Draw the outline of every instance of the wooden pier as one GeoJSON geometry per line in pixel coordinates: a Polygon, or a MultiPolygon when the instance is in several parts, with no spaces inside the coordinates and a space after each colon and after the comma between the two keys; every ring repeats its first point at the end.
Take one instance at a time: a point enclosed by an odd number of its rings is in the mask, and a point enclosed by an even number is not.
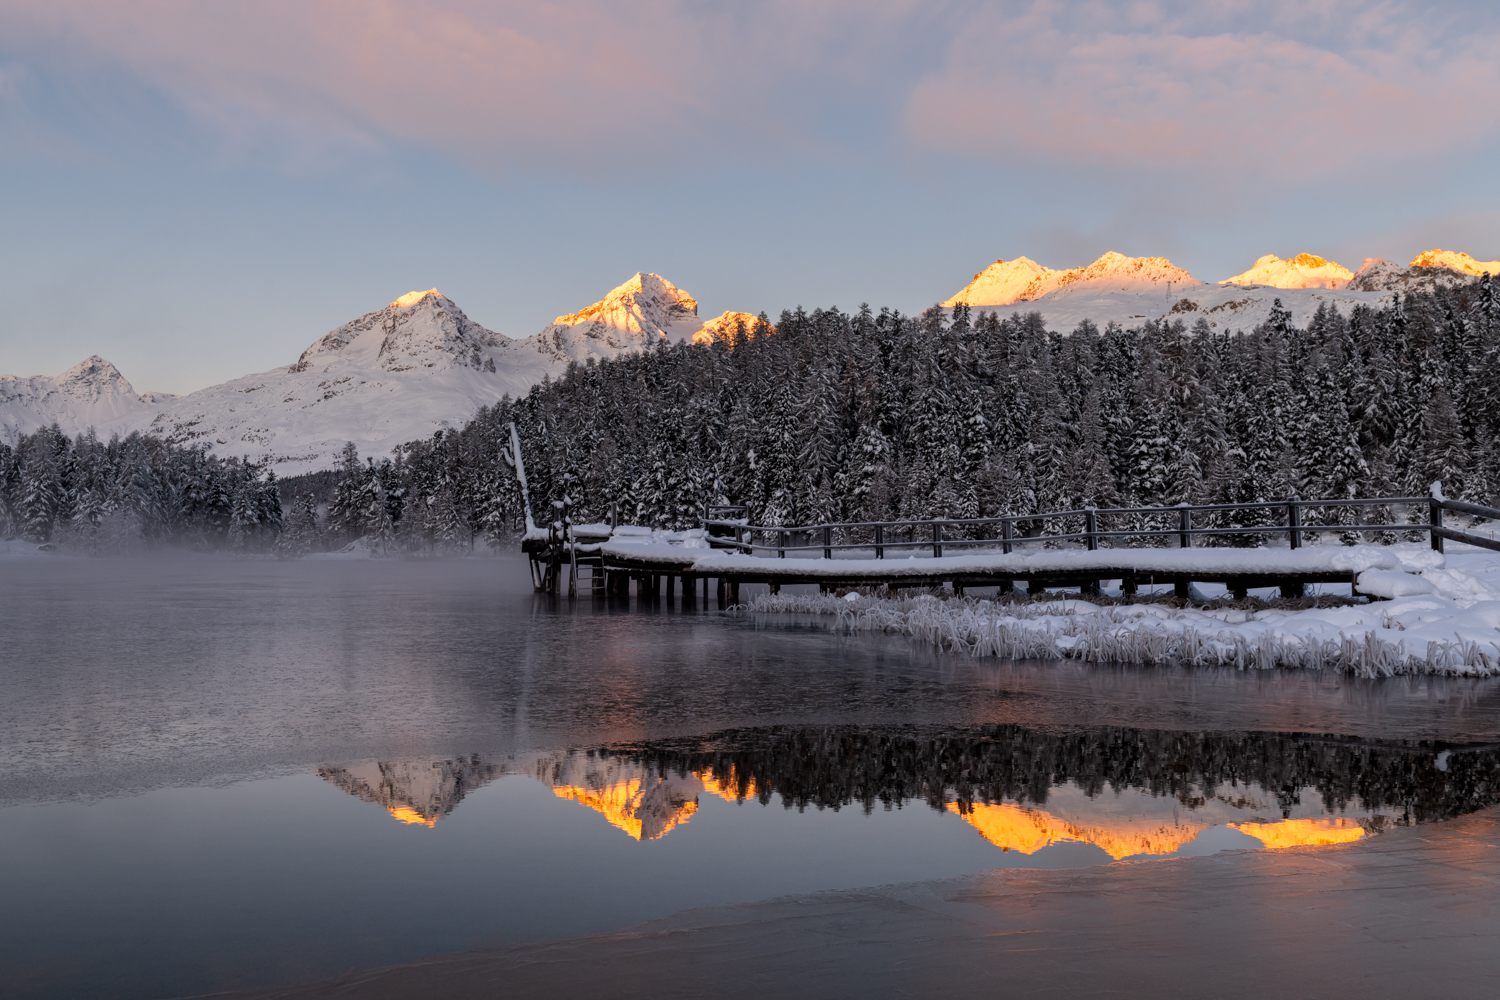
{"type": "Polygon", "coordinates": [[[1253,589],[1277,588],[1284,597],[1300,597],[1313,582],[1357,586],[1361,568],[1338,564],[1339,545],[1304,546],[1309,533],[1423,537],[1440,553],[1446,539],[1500,551],[1500,540],[1445,526],[1444,512],[1500,520],[1500,509],[1445,499],[1436,489],[1433,496],[1328,500],[1290,499],[1268,503],[1075,510],[985,518],[763,526],[748,524],[742,507],[708,507],[701,520],[704,535],[696,549],[648,543],[650,530],[617,525],[571,526],[565,504],[546,534],[534,533],[524,541],[537,589],[559,594],[566,576],[569,596],[580,590],[579,570],[587,569],[587,589],[593,596],[677,600],[708,603],[711,589],[720,608],[739,604],[741,584],[767,584],[774,594],[783,586],[814,583],[826,592],[855,587],[920,588],[950,587],[958,595],[971,588],[994,588],[1000,593],[1076,587],[1083,594],[1098,593],[1104,581],[1119,580],[1126,595],[1144,586],[1172,585],[1176,596],[1187,598],[1194,583],[1221,584],[1238,598],[1253,589]],[[1285,540],[1286,548],[1256,547],[1255,542],[1285,540]],[[1405,510],[1407,521],[1390,522],[1390,510],[1405,510]],[[1365,515],[1371,511],[1387,513],[1377,524],[1365,515]]]}

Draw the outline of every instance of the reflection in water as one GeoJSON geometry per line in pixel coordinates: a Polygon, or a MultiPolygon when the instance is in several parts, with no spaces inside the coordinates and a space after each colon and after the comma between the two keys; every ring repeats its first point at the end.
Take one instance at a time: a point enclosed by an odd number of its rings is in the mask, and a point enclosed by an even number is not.
{"type": "Polygon", "coordinates": [[[402,823],[433,827],[439,819],[449,814],[467,792],[483,786],[506,772],[502,767],[485,762],[477,754],[467,757],[433,761],[401,762],[373,762],[345,768],[318,768],[319,776],[358,798],[381,806],[402,823]]]}
{"type": "Polygon", "coordinates": [[[784,808],[896,808],[918,801],[961,818],[1004,851],[1031,854],[1056,843],[1092,843],[1114,860],[1176,853],[1213,826],[1234,829],[1271,848],[1350,842],[1385,828],[1458,816],[1500,800],[1500,752],[1493,748],[1454,750],[1414,744],[1385,745],[1351,740],[1256,733],[1187,733],[1109,727],[1060,733],[1008,725],[957,729],[782,728],[723,732],[696,739],[618,745],[490,760],[480,757],[320,769],[321,776],[349,793],[382,806],[400,821],[431,826],[452,811],[464,794],[504,774],[526,774],[548,785],[557,796],[588,807],[637,840],[656,840],[693,817],[703,795],[767,805],[777,796],[784,808]]]}

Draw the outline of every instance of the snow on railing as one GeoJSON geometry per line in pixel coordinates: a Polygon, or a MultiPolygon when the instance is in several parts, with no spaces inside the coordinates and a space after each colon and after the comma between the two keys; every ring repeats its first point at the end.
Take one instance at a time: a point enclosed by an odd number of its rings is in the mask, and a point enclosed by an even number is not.
{"type": "Polygon", "coordinates": [[[1500,509],[1444,498],[1440,483],[1433,483],[1430,497],[1402,497],[1304,500],[1295,496],[1286,500],[1249,503],[1077,509],[986,518],[947,518],[825,523],[793,526],[753,525],[744,519],[712,515],[746,508],[706,507],[702,524],[713,546],[784,558],[788,552],[820,551],[827,560],[836,553],[873,552],[876,559],[885,558],[887,549],[903,552],[930,548],[933,557],[942,557],[945,548],[998,546],[1007,554],[1021,544],[1074,542],[1093,550],[1129,539],[1149,542],[1174,540],[1180,548],[1192,548],[1194,538],[1223,539],[1243,543],[1257,537],[1285,536],[1291,549],[1301,548],[1306,534],[1332,533],[1372,536],[1385,543],[1396,541],[1396,532],[1426,533],[1434,550],[1442,552],[1444,539],[1500,550],[1500,543],[1492,538],[1445,527],[1444,510],[1500,521],[1500,509]],[[1428,508],[1426,521],[1364,521],[1365,511],[1374,507],[1378,515],[1392,508],[1418,509],[1428,508]],[[1100,519],[1136,521],[1127,527],[1100,528],[1100,519]],[[1061,521],[1079,530],[1045,531],[1047,524],[1061,521]],[[1328,519],[1328,510],[1353,510],[1354,517],[1328,519]],[[1325,517],[1309,522],[1304,515],[1307,510],[1323,511],[1325,517]]]}

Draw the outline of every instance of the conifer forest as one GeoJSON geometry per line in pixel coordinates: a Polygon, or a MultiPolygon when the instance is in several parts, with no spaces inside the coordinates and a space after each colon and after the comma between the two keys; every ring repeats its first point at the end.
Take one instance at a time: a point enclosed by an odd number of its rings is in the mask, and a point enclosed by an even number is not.
{"type": "Polygon", "coordinates": [[[669,529],[696,527],[705,504],[745,504],[750,522],[769,526],[1021,514],[1075,508],[1422,495],[1439,479],[1447,496],[1491,504],[1500,492],[1500,292],[1488,277],[1462,287],[1396,296],[1387,307],[1319,311],[1303,329],[1281,308],[1256,330],[1221,334],[1201,318],[1050,332],[1038,313],[1010,316],[933,308],[916,317],[883,310],[798,309],[740,328],[711,344],[677,344],[569,369],[565,376],[480,410],[466,426],[406,444],[388,456],[358,456],[350,445],[338,470],[281,481],[250,460],[224,460],[140,435],[108,442],[43,430],[0,448],[0,533],[92,551],[158,543],[299,555],[364,539],[374,550],[432,553],[511,544],[524,522],[519,484],[506,452],[516,424],[537,522],[551,519],[552,501],[568,497],[574,522],[605,520],[613,502],[622,520],[669,529]]]}

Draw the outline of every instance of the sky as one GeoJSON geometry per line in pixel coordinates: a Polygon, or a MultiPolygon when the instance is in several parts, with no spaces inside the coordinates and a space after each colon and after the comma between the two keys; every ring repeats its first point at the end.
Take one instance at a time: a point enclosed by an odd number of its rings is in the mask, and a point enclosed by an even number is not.
{"type": "Polygon", "coordinates": [[[93,353],[113,361],[138,390],[182,392],[290,363],[321,334],[410,290],[437,287],[483,326],[521,338],[594,301],[638,271],[655,271],[698,298],[701,314],[869,304],[916,312],[954,293],[994,259],[1026,255],[1052,268],[1084,265],[1106,251],[1165,256],[1207,281],[1239,274],[1263,254],[1317,253],[1355,268],[1367,256],[1400,261],[1435,247],[1500,259],[1500,4],[1334,0],[1210,0],[1146,3],[859,0],[486,2],[449,0],[0,0],[0,374],[55,375],[93,353]]]}

